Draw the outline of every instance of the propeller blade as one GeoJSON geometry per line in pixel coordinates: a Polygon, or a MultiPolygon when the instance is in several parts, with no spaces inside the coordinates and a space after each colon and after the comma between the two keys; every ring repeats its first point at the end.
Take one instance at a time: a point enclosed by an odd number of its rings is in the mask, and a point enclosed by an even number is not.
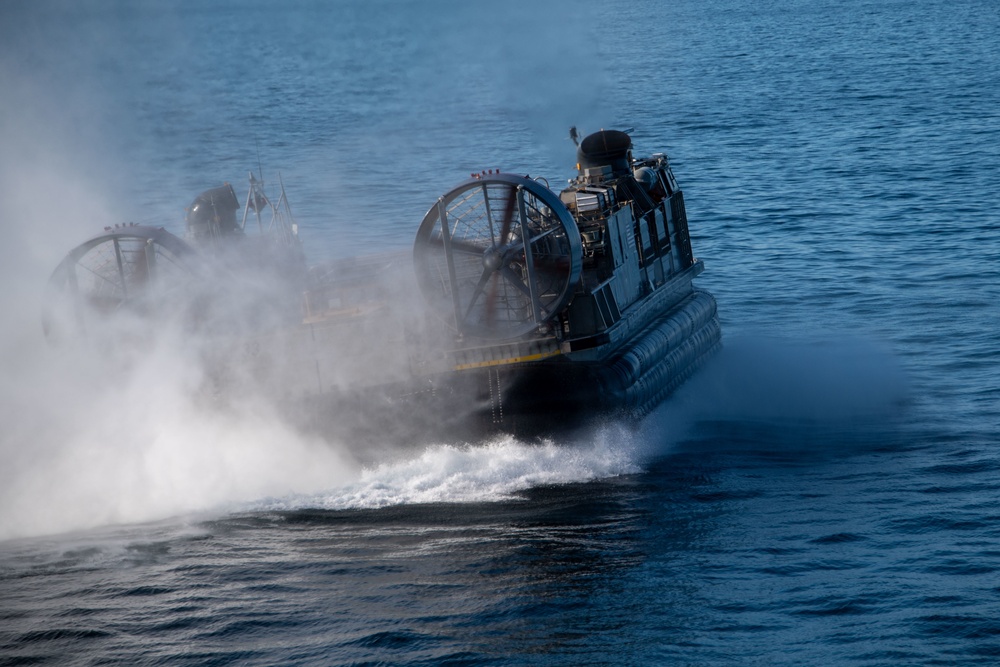
{"type": "Polygon", "coordinates": [[[498,272],[494,271],[491,276],[491,282],[490,289],[487,295],[487,299],[484,305],[486,318],[486,325],[491,328],[494,323],[496,318],[496,304],[499,279],[497,278],[498,272]]]}
{"type": "Polygon", "coordinates": [[[530,298],[531,294],[527,285],[522,281],[521,276],[516,273],[511,267],[506,265],[500,270],[507,282],[516,288],[530,298]]]}
{"type": "MultiPolygon", "coordinates": [[[[508,196],[501,224],[501,231],[497,245],[503,245],[507,243],[510,233],[513,219],[517,202],[517,189],[513,186],[509,186],[508,191],[508,196]]],[[[495,320],[495,314],[498,285],[499,281],[494,273],[494,277],[485,304],[486,324],[491,327],[495,320]]]]}
{"type": "Polygon", "coordinates": [[[498,241],[498,245],[507,244],[510,233],[513,219],[517,202],[517,189],[513,186],[509,186],[509,193],[505,207],[504,214],[501,225],[501,233],[498,241]]]}
{"type": "Polygon", "coordinates": [[[483,293],[487,282],[495,275],[495,271],[488,268],[486,268],[480,278],[471,295],[465,314],[464,313],[463,321],[467,320],[472,311],[475,304],[478,299],[483,293]]]}
{"type": "MultiPolygon", "coordinates": [[[[452,237],[450,240],[450,246],[452,250],[462,253],[480,256],[484,253],[484,248],[463,240],[452,237]]],[[[442,236],[438,235],[426,238],[426,244],[438,247],[444,248],[444,241],[442,236]]]]}

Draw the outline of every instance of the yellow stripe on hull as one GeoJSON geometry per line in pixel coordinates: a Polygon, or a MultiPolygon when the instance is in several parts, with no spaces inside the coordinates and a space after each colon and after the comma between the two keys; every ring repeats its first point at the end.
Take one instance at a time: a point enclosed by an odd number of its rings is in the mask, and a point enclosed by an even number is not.
{"type": "Polygon", "coordinates": [[[562,354],[560,350],[553,350],[551,351],[535,354],[488,361],[466,363],[457,365],[453,367],[456,371],[490,367],[504,365],[529,362],[551,357],[562,354]]]}

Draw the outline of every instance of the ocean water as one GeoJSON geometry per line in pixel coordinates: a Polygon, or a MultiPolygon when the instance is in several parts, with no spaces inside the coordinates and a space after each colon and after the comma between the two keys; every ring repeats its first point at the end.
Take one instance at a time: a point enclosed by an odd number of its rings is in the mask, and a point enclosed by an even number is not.
{"type": "Polygon", "coordinates": [[[0,310],[0,665],[749,665],[988,665],[1000,662],[1000,15],[993,0],[822,0],[535,3],[373,2],[7,2],[0,4],[0,310]],[[573,173],[568,126],[631,128],[638,153],[667,152],[685,192],[695,251],[708,267],[699,282],[719,299],[724,351],[641,425],[609,423],[572,441],[522,442],[510,437],[377,452],[299,432],[251,394],[220,412],[199,402],[200,370],[183,339],[127,350],[122,361],[47,347],[37,322],[44,281],[67,250],[108,224],[135,221],[182,231],[184,209],[200,191],[229,180],[244,194],[246,172],[261,170],[270,188],[283,179],[312,260],[405,249],[435,198],[473,171],[496,168],[545,176],[555,186],[573,173]]]}

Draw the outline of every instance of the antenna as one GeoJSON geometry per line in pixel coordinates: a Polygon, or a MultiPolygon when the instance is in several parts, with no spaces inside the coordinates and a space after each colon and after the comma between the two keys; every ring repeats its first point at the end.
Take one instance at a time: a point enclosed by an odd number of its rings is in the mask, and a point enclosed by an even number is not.
{"type": "Polygon", "coordinates": [[[259,140],[257,136],[255,136],[255,142],[256,152],[258,164],[258,173],[260,177],[260,182],[263,187],[264,181],[262,171],[261,160],[260,155],[259,144],[259,140]]]}

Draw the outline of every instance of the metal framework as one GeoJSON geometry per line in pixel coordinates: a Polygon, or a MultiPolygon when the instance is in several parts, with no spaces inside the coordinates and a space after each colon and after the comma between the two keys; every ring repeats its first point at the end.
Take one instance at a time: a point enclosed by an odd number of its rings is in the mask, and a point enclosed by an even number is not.
{"type": "Polygon", "coordinates": [[[469,179],[440,198],[423,219],[414,244],[414,260],[418,281],[428,301],[460,334],[488,339],[512,339],[543,329],[570,299],[582,267],[582,245],[574,218],[553,192],[535,180],[510,174],[497,174],[469,179]]]}

